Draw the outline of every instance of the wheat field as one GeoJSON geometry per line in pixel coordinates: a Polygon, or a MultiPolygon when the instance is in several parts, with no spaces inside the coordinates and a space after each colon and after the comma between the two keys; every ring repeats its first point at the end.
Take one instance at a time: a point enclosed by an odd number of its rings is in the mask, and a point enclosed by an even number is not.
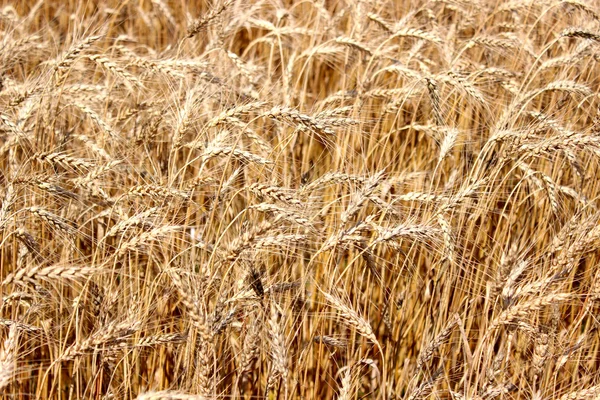
{"type": "Polygon", "coordinates": [[[168,0],[50,1],[0,1],[0,391],[3,399],[479,399],[600,399],[600,267],[599,161],[600,157],[600,2],[579,0],[259,0],[191,1],[168,0]]]}

